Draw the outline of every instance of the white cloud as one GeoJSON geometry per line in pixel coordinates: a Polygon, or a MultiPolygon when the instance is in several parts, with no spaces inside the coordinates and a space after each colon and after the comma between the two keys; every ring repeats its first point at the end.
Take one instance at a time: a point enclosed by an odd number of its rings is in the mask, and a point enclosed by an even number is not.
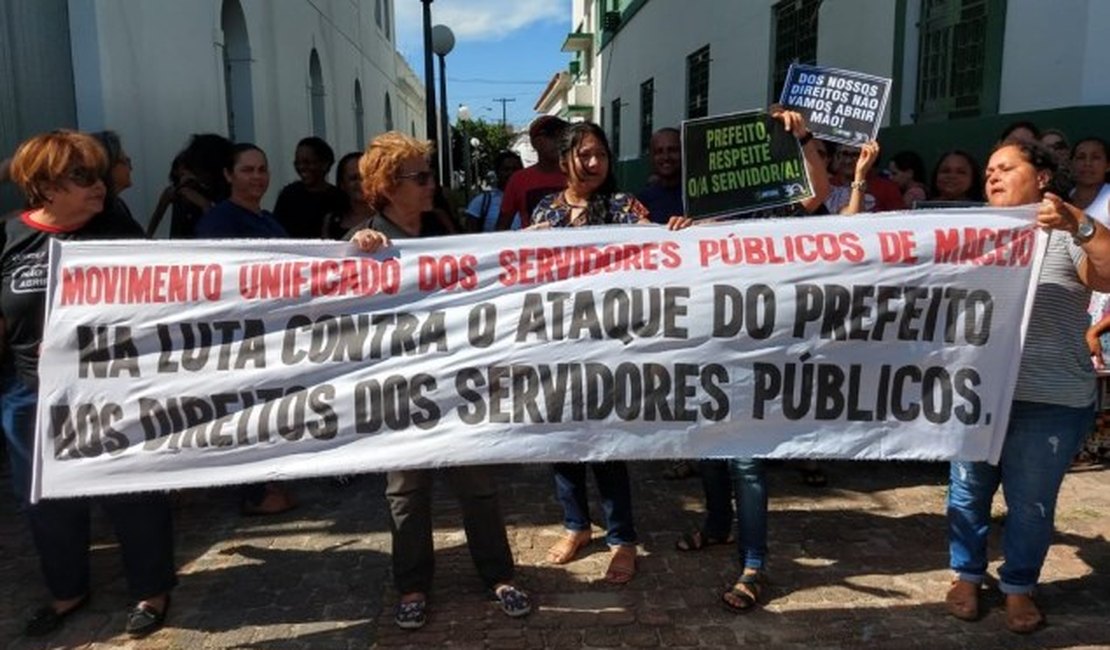
{"type": "MultiPolygon", "coordinates": [[[[499,40],[518,30],[543,21],[570,21],[571,0],[432,0],[432,24],[444,24],[451,28],[458,42],[467,41],[492,41],[499,40]]],[[[423,47],[422,15],[423,7],[421,0],[394,0],[398,48],[410,61],[422,57],[423,47]]]]}

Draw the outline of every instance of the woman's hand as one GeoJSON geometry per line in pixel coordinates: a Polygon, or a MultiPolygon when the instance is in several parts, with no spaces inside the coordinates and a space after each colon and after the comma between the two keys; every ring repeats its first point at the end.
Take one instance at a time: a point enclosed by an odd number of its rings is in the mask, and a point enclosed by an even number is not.
{"type": "Polygon", "coordinates": [[[787,110],[781,105],[776,103],[770,106],[769,113],[772,118],[782,122],[786,130],[795,136],[795,138],[802,138],[808,132],[804,117],[798,112],[787,110]]]}
{"type": "Polygon", "coordinates": [[[867,175],[872,167],[878,159],[880,151],[879,145],[877,141],[871,140],[860,147],[860,154],[857,160],[855,170],[855,181],[862,181],[866,180],[867,175]]]}
{"type": "Polygon", "coordinates": [[[671,216],[666,225],[667,230],[675,231],[684,229],[694,225],[695,221],[691,218],[681,215],[671,216]]]}
{"type": "Polygon", "coordinates": [[[357,231],[351,238],[351,242],[358,246],[361,251],[368,253],[373,253],[382,248],[389,247],[391,243],[390,239],[384,234],[379,231],[368,228],[357,231]]]}
{"type": "Polygon", "coordinates": [[[1062,230],[1074,234],[1077,230],[1081,220],[1087,218],[1083,211],[1050,192],[1046,192],[1038,208],[1037,215],[1038,226],[1051,230],[1062,230]]]}
{"type": "Polygon", "coordinates": [[[1091,327],[1086,334],[1086,340],[1090,353],[1092,362],[1096,370],[1102,370],[1106,368],[1103,358],[1103,350],[1098,332],[1096,327],[1091,327]]]}

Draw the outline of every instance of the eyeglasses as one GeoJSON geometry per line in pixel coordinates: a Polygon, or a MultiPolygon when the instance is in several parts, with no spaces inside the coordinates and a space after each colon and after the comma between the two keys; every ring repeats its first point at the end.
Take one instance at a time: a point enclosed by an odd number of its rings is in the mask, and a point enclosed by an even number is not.
{"type": "Polygon", "coordinates": [[[404,180],[409,179],[414,180],[417,185],[424,186],[430,183],[434,177],[431,171],[417,171],[416,172],[400,173],[395,177],[399,180],[404,180]]]}
{"type": "Polygon", "coordinates": [[[85,168],[75,168],[70,170],[66,174],[66,178],[71,182],[79,187],[86,188],[93,186],[100,180],[100,176],[93,170],[85,168]]]}
{"type": "Polygon", "coordinates": [[[129,169],[133,169],[132,161],[130,157],[126,156],[120,158],[117,162],[117,164],[124,165],[129,169]]]}

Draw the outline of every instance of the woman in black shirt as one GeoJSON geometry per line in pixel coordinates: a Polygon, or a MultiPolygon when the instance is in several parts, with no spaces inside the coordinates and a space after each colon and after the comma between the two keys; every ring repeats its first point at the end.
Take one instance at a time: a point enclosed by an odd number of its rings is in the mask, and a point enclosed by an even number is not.
{"type": "MultiPolygon", "coordinates": [[[[36,610],[25,626],[25,635],[38,636],[51,632],[89,601],[89,502],[87,498],[48,499],[29,504],[31,458],[36,422],[39,350],[43,334],[47,279],[48,248],[52,239],[77,240],[143,237],[142,230],[129,218],[115,210],[103,211],[107,190],[102,180],[109,168],[105,151],[91,136],[71,131],[58,131],[33,137],[19,147],[11,165],[11,177],[26,195],[30,209],[5,223],[5,243],[0,258],[0,313],[4,343],[16,373],[14,384],[3,396],[0,407],[11,456],[16,494],[24,503],[52,602],[36,610]]],[[[161,627],[168,608],[170,590],[176,585],[171,510],[164,494],[132,494],[98,499],[111,519],[119,539],[127,582],[136,604],[129,609],[125,631],[133,637],[143,637],[161,627]]]]}

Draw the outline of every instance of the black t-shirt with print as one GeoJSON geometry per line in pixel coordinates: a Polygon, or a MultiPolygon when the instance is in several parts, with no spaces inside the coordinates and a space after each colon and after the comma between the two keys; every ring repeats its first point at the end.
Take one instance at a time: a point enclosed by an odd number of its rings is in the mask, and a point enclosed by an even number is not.
{"type": "Polygon", "coordinates": [[[6,323],[5,343],[8,356],[22,382],[31,389],[38,387],[37,370],[44,325],[49,243],[52,238],[63,240],[79,240],[144,238],[143,230],[130,218],[118,211],[110,210],[98,214],[80,228],[70,231],[47,229],[30,221],[27,212],[4,223],[5,242],[0,257],[0,315],[6,323]]]}

